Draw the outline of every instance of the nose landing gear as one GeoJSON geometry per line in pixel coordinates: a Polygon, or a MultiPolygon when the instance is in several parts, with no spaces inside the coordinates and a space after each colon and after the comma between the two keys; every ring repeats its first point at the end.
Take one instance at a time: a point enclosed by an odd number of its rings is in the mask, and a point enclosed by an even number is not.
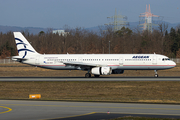
{"type": "Polygon", "coordinates": [[[154,77],[157,78],[158,76],[157,70],[154,70],[155,74],[154,77]]]}

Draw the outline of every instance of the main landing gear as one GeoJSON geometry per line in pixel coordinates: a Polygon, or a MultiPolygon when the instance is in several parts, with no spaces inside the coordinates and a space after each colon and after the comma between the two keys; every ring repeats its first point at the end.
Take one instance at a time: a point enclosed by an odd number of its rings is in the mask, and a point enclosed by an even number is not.
{"type": "MultiPolygon", "coordinates": [[[[91,76],[90,70],[87,71],[89,72],[85,74],[86,79],[87,78],[90,78],[91,76]]],[[[101,75],[94,75],[95,78],[97,78],[101,75]]]]}
{"type": "MultiPolygon", "coordinates": [[[[86,78],[90,78],[91,76],[91,74],[90,73],[86,73],[85,76],[86,78]]],[[[100,75],[94,75],[95,78],[99,78],[100,75]]]]}
{"type": "MultiPolygon", "coordinates": [[[[86,78],[90,78],[91,76],[91,74],[90,73],[86,73],[85,76],[86,78]]],[[[97,78],[101,75],[94,75],[95,78],[97,78]]]]}
{"type": "Polygon", "coordinates": [[[156,77],[158,77],[157,70],[154,70],[155,74],[154,77],[158,78],[156,77]]]}
{"type": "Polygon", "coordinates": [[[86,73],[85,76],[86,78],[90,78],[91,76],[91,74],[90,73],[86,73]]]}

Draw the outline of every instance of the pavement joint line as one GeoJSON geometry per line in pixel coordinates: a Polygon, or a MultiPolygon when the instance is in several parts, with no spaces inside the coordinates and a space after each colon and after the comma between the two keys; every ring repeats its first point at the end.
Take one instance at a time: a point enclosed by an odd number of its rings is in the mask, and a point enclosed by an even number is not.
{"type": "Polygon", "coordinates": [[[115,108],[116,110],[116,108],[131,109],[145,109],[160,110],[173,110],[180,111],[180,109],[165,108],[148,108],[134,107],[110,107],[96,106],[76,106],[62,105],[35,105],[21,104],[0,104],[1,105],[6,105],[21,106],[32,106],[47,107],[79,107],[80,109],[80,107],[84,108],[82,107],[86,108],[84,107],[91,108],[115,108]]]}
{"type": "Polygon", "coordinates": [[[8,107],[2,106],[0,106],[0,108],[4,108],[9,110],[2,112],[0,112],[0,114],[6,113],[12,111],[12,109],[8,107]]]}
{"type": "Polygon", "coordinates": [[[95,114],[97,112],[92,112],[90,113],[89,113],[77,115],[64,117],[53,118],[45,119],[40,119],[43,120],[47,120],[60,119],[67,118],[78,117],[88,115],[95,114]]]}

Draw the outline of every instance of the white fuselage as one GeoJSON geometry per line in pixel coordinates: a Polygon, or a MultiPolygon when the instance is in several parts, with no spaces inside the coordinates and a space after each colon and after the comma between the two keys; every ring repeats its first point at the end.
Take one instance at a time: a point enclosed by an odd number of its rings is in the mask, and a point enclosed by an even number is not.
{"type": "Polygon", "coordinates": [[[66,65],[62,62],[77,62],[85,64],[97,64],[97,66],[102,66],[111,67],[113,71],[114,70],[116,69],[127,70],[157,70],[168,69],[172,68],[176,66],[176,63],[166,57],[167,56],[156,54],[43,54],[45,55],[40,54],[39,55],[33,56],[28,56],[28,60],[22,62],[24,63],[50,69],[65,70],[83,70],[83,68],[77,65],[77,66],[66,65]]]}

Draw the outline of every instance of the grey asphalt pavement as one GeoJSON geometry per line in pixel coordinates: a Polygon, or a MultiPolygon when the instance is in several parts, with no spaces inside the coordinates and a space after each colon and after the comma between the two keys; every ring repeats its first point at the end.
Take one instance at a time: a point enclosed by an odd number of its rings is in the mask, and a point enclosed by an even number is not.
{"type": "Polygon", "coordinates": [[[72,120],[79,119],[77,120],[84,119],[91,119],[89,118],[98,119],[105,119],[114,118],[114,117],[130,115],[135,116],[147,116],[151,117],[156,116],[154,117],[175,118],[180,118],[180,105],[162,104],[145,104],[123,103],[111,103],[89,102],[74,102],[52,101],[34,101],[12,100],[0,100],[0,119],[5,120],[28,120],[51,119],[57,119],[55,120],[64,119],[72,120]],[[109,114],[107,113],[110,112],[109,114]]]}

